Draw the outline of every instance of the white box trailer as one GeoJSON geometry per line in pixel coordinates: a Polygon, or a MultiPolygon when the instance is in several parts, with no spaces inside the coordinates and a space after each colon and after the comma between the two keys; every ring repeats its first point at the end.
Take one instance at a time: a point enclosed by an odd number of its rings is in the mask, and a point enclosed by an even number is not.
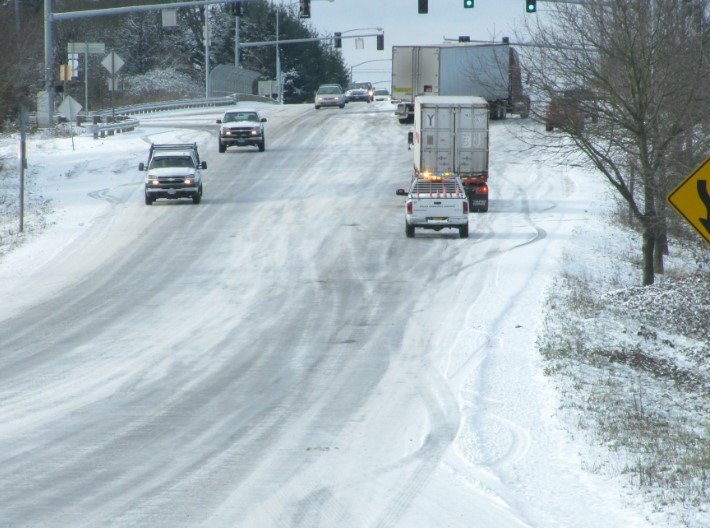
{"type": "Polygon", "coordinates": [[[464,185],[471,211],[486,212],[488,208],[489,116],[489,106],[486,100],[480,97],[464,96],[417,96],[414,101],[414,128],[412,139],[414,166],[413,177],[419,177],[429,175],[433,177],[459,177],[464,185]]]}
{"type": "Polygon", "coordinates": [[[522,117],[529,116],[530,100],[523,92],[519,59],[517,52],[508,43],[478,45],[460,44],[421,46],[392,46],[392,99],[399,102],[395,114],[402,123],[411,123],[413,118],[414,98],[421,95],[462,95],[483,97],[489,104],[491,119],[504,119],[508,113],[518,113],[522,117]]]}

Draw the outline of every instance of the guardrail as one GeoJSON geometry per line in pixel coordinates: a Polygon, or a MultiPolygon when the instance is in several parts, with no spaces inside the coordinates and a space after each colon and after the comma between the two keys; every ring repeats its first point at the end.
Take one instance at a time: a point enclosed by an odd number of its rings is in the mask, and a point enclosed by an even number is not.
{"type": "Polygon", "coordinates": [[[107,136],[113,135],[118,132],[125,132],[134,130],[141,122],[137,119],[133,118],[131,119],[124,119],[119,121],[103,123],[97,123],[85,126],[87,129],[91,131],[94,139],[103,138],[107,136]]]}
{"type": "Polygon", "coordinates": [[[93,114],[103,117],[116,114],[125,115],[147,113],[170,110],[201,107],[222,106],[226,106],[235,104],[240,101],[252,101],[276,104],[274,100],[270,98],[256,95],[246,94],[231,94],[233,95],[216,98],[207,98],[148,103],[118,107],[111,110],[103,110],[93,114]]]}
{"type": "MultiPolygon", "coordinates": [[[[262,96],[236,93],[226,97],[196,99],[149,103],[118,107],[111,110],[98,111],[93,114],[93,124],[85,125],[93,135],[94,139],[102,138],[122,132],[134,130],[141,122],[137,119],[127,119],[126,115],[141,114],[178,109],[233,105],[241,101],[250,101],[277,104],[273,99],[262,96]],[[103,118],[107,122],[100,122],[103,118]]],[[[76,124],[81,125],[81,116],[76,124]]]]}

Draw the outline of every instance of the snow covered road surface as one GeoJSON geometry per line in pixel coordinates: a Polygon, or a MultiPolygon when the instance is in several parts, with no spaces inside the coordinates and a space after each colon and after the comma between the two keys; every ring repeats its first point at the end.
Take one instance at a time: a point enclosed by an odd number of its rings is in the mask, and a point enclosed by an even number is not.
{"type": "Polygon", "coordinates": [[[311,105],[267,107],[266,153],[239,147],[218,155],[214,112],[159,115],[134,132],[100,141],[80,137],[74,154],[69,139],[49,142],[30,154],[57,203],[56,225],[0,260],[0,526],[246,526],[630,528],[647,526],[642,513],[627,504],[618,485],[580,470],[580,444],[572,443],[553,417],[557,403],[533,348],[544,289],[558,270],[560,254],[575,228],[591,220],[598,180],[577,168],[552,164],[524,150],[515,135],[526,133],[518,120],[491,123],[491,212],[470,215],[470,239],[461,241],[455,231],[417,233],[415,240],[405,239],[403,201],[393,193],[408,182],[412,165],[404,127],[398,124],[388,102],[315,112],[311,105]],[[142,204],[142,176],[134,167],[145,158],[149,141],[195,141],[207,163],[203,203],[159,201],[149,208],[142,204]]]}

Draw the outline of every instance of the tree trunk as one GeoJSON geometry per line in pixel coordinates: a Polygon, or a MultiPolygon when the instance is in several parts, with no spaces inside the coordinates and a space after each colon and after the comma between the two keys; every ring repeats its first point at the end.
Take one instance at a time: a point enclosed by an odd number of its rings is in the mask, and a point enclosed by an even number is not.
{"type": "Polygon", "coordinates": [[[667,246],[666,241],[664,229],[656,229],[654,240],[654,263],[653,267],[656,274],[664,274],[664,254],[666,254],[663,249],[667,246]]]}
{"type": "Polygon", "coordinates": [[[644,220],[642,249],[643,261],[642,265],[643,269],[642,274],[642,283],[644,286],[653,284],[655,279],[654,270],[654,258],[655,238],[652,226],[647,218],[644,220]]]}
{"type": "Polygon", "coordinates": [[[658,274],[662,274],[665,272],[664,263],[664,256],[667,256],[669,253],[667,233],[667,221],[665,217],[665,210],[662,206],[661,210],[654,224],[655,228],[654,261],[654,271],[658,274]]]}

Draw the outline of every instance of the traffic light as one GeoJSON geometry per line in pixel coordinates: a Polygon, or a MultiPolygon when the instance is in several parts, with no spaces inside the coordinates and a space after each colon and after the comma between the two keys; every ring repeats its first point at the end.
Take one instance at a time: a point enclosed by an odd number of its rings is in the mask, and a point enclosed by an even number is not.
{"type": "Polygon", "coordinates": [[[427,14],[428,12],[428,0],[418,0],[418,13],[421,14],[427,14]]]}
{"type": "Polygon", "coordinates": [[[239,17],[243,16],[243,7],[241,3],[242,2],[239,2],[231,4],[232,8],[232,14],[235,16],[239,17]]]}
{"type": "Polygon", "coordinates": [[[377,50],[384,50],[384,35],[382,34],[378,34],[377,37],[377,50]]]}
{"type": "Polygon", "coordinates": [[[528,13],[532,13],[536,12],[536,1],[538,0],[526,0],[526,12],[528,13]]]}
{"type": "Polygon", "coordinates": [[[299,0],[299,18],[311,18],[311,0],[299,0]]]}
{"type": "Polygon", "coordinates": [[[474,6],[474,0],[464,0],[464,8],[473,8],[474,6]]]}
{"type": "Polygon", "coordinates": [[[342,48],[341,32],[334,32],[334,47],[337,48],[342,48]]]}

